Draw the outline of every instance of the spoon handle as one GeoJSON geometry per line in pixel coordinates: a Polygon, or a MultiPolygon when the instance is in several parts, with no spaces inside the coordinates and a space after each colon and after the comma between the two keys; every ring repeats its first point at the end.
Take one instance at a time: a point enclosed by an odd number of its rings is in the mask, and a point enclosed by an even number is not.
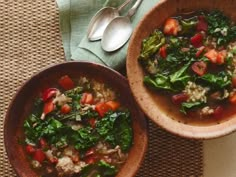
{"type": "Polygon", "coordinates": [[[136,12],[139,6],[142,2],[144,0],[137,0],[133,6],[128,12],[127,17],[131,18],[136,12]]]}
{"type": "Polygon", "coordinates": [[[117,8],[118,12],[119,12],[127,5],[128,5],[131,0],[127,0],[117,8]]]}

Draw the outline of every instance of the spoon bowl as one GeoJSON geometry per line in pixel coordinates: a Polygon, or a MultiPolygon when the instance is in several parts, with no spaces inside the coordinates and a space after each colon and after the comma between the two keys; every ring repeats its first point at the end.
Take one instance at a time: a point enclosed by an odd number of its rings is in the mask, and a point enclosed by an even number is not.
{"type": "Polygon", "coordinates": [[[128,17],[116,17],[107,27],[105,31],[104,37],[102,39],[101,43],[102,47],[105,51],[110,52],[118,49],[122,46],[127,42],[131,35],[133,30],[131,25],[130,18],[128,17]]]}
{"type": "Polygon", "coordinates": [[[94,17],[92,19],[89,25],[88,30],[88,35],[87,35],[89,40],[91,41],[100,40],[107,26],[111,21],[113,19],[118,16],[119,16],[119,11],[117,9],[110,7],[105,7],[96,13],[94,17]]]}
{"type": "Polygon", "coordinates": [[[127,15],[125,16],[117,17],[112,20],[108,25],[105,30],[101,41],[101,45],[104,51],[105,50],[107,52],[111,52],[116,50],[122,47],[129,39],[132,33],[133,29],[131,23],[131,18],[135,13],[137,10],[137,9],[143,0],[137,0],[131,9],[129,10],[127,15]]]}
{"type": "Polygon", "coordinates": [[[126,0],[124,3],[117,8],[109,7],[105,7],[98,11],[92,18],[88,26],[87,36],[90,41],[94,41],[99,40],[101,39],[105,30],[107,26],[114,18],[118,17],[120,12],[131,0],[126,0]]]}

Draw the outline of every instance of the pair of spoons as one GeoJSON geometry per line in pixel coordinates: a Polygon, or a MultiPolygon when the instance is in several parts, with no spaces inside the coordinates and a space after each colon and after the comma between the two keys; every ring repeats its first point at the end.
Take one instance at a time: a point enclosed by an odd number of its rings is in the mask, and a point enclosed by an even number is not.
{"type": "Polygon", "coordinates": [[[91,20],[88,27],[87,36],[90,41],[94,41],[102,39],[101,40],[101,45],[104,51],[111,52],[116,50],[123,46],[128,40],[130,37],[133,31],[131,23],[131,17],[136,13],[137,9],[143,0],[137,0],[133,6],[128,12],[126,16],[119,16],[120,11],[132,0],[126,0],[120,7],[116,8],[110,7],[106,7],[97,12],[93,18],[91,20]]]}

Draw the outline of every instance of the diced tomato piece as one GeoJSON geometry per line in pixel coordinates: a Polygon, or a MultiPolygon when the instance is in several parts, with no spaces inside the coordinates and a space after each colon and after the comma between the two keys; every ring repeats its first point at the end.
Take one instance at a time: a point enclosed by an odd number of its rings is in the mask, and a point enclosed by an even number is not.
{"type": "Polygon", "coordinates": [[[224,110],[222,106],[217,106],[214,110],[213,117],[216,118],[220,118],[222,115],[224,110]]]}
{"type": "Polygon", "coordinates": [[[33,154],[36,150],[37,149],[33,146],[28,144],[26,147],[26,152],[29,154],[33,154]]]}
{"type": "Polygon", "coordinates": [[[95,128],[96,124],[96,119],[94,118],[90,118],[89,121],[90,126],[93,128],[95,128]]]}
{"type": "Polygon", "coordinates": [[[166,34],[168,35],[172,35],[176,36],[178,32],[179,30],[180,32],[180,26],[178,20],[171,18],[170,18],[166,20],[163,31],[165,35],[166,34]]]}
{"type": "Polygon", "coordinates": [[[95,155],[91,155],[87,157],[83,160],[88,164],[93,164],[97,162],[98,161],[98,157],[95,155]]]}
{"type": "Polygon", "coordinates": [[[203,61],[197,61],[199,62],[194,62],[191,67],[194,72],[198,75],[201,76],[205,74],[207,69],[207,64],[203,61]]]}
{"type": "Polygon", "coordinates": [[[232,77],[232,86],[235,87],[236,87],[236,77],[235,73],[232,77]]]}
{"type": "Polygon", "coordinates": [[[61,110],[60,110],[62,114],[66,114],[70,113],[72,108],[71,107],[70,105],[66,104],[64,104],[61,108],[61,110]]]}
{"type": "Polygon", "coordinates": [[[99,102],[101,103],[97,103],[95,107],[95,109],[101,117],[105,117],[104,116],[109,110],[111,110],[110,106],[103,102],[99,102]]]}
{"type": "Polygon", "coordinates": [[[203,15],[199,16],[198,17],[198,21],[196,29],[198,32],[203,31],[205,31],[205,33],[208,29],[208,24],[205,18],[205,16],[201,16],[203,15]]]}
{"type": "Polygon", "coordinates": [[[54,157],[48,158],[48,160],[53,164],[57,164],[58,162],[58,158],[54,157]]]}
{"type": "Polygon", "coordinates": [[[229,97],[229,99],[230,103],[235,104],[236,104],[236,93],[235,93],[229,97]]]}
{"type": "Polygon", "coordinates": [[[172,102],[175,104],[180,104],[187,101],[189,97],[186,93],[181,93],[179,94],[173,95],[172,98],[172,102]]]}
{"type": "Polygon", "coordinates": [[[214,49],[209,50],[207,53],[206,52],[204,56],[208,58],[212,63],[217,63],[217,58],[218,52],[214,49]]]}
{"type": "Polygon", "coordinates": [[[39,142],[40,146],[42,149],[47,148],[48,148],[48,145],[45,139],[44,138],[40,138],[39,142]]]}
{"type": "Polygon", "coordinates": [[[167,48],[165,44],[164,46],[163,46],[159,49],[159,53],[162,58],[166,58],[167,56],[167,49],[166,51],[167,48]]]}
{"type": "Polygon", "coordinates": [[[200,55],[204,52],[205,48],[205,46],[200,46],[202,47],[199,47],[197,51],[195,56],[198,58],[199,56],[200,58],[200,55]]]}
{"type": "Polygon", "coordinates": [[[41,149],[37,149],[34,154],[33,157],[34,160],[36,160],[41,163],[46,159],[46,155],[45,154],[41,149]]]}
{"type": "Polygon", "coordinates": [[[45,104],[44,102],[44,106],[43,111],[45,115],[53,111],[54,109],[54,105],[53,100],[51,100],[47,101],[45,104]]]}
{"type": "Polygon", "coordinates": [[[75,87],[73,86],[75,85],[72,79],[67,75],[66,75],[64,76],[63,76],[60,78],[58,82],[61,87],[66,90],[69,90],[75,87]]]}
{"type": "Polygon", "coordinates": [[[220,65],[226,62],[225,61],[225,60],[227,53],[225,50],[221,50],[223,51],[218,52],[217,58],[217,62],[216,63],[220,65]]]}
{"type": "Polygon", "coordinates": [[[79,161],[80,159],[78,155],[73,155],[71,158],[74,163],[80,162],[79,161]]]}
{"type": "Polygon", "coordinates": [[[47,89],[43,92],[42,97],[43,101],[45,102],[49,99],[56,95],[56,94],[58,90],[59,89],[53,88],[49,88],[47,89]]]}
{"type": "Polygon", "coordinates": [[[198,48],[202,46],[203,44],[203,35],[200,33],[195,34],[192,38],[191,36],[190,40],[191,44],[195,47],[198,48]]]}
{"type": "Polygon", "coordinates": [[[90,148],[92,149],[87,150],[85,154],[86,157],[91,155],[95,154],[95,152],[94,148],[90,148]]]}
{"type": "Polygon", "coordinates": [[[85,93],[87,92],[83,93],[82,97],[80,101],[81,104],[93,104],[94,99],[93,101],[93,95],[90,93],[85,93]]]}
{"type": "Polygon", "coordinates": [[[120,107],[120,103],[116,101],[109,101],[105,103],[111,108],[111,110],[115,111],[116,110],[120,107]]]}

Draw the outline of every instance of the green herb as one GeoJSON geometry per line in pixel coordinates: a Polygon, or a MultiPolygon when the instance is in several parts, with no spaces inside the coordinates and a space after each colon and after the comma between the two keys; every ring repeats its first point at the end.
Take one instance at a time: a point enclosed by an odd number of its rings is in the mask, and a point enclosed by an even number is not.
{"type": "Polygon", "coordinates": [[[92,175],[94,177],[114,177],[116,175],[117,171],[116,167],[105,162],[101,160],[101,161],[98,162],[94,164],[89,165],[83,168],[81,172],[80,173],[80,177],[87,177],[92,175]]]}
{"type": "Polygon", "coordinates": [[[81,128],[77,131],[73,131],[72,136],[71,134],[70,138],[73,143],[75,148],[81,150],[85,150],[93,146],[99,141],[99,137],[98,136],[93,130],[91,127],[84,127],[82,128],[81,128]]]}
{"type": "Polygon", "coordinates": [[[109,112],[103,119],[99,120],[96,124],[96,129],[99,135],[104,138],[104,140],[110,143],[114,146],[118,144],[121,148],[123,151],[127,151],[130,147],[132,143],[132,132],[130,118],[130,113],[128,112],[109,112]]]}
{"type": "Polygon", "coordinates": [[[208,34],[217,39],[217,45],[220,46],[228,44],[230,42],[236,38],[236,26],[231,26],[230,19],[223,14],[222,12],[218,11],[213,11],[207,15],[208,27],[208,34]]]}
{"type": "Polygon", "coordinates": [[[150,77],[152,76],[145,76],[144,79],[144,84],[145,84],[155,89],[159,89],[169,91],[175,91],[172,87],[171,83],[170,82],[169,77],[161,74],[155,74],[157,75],[150,77]]]}
{"type": "Polygon", "coordinates": [[[182,89],[185,86],[190,79],[190,75],[186,72],[189,67],[189,66],[191,62],[188,63],[180,69],[171,75],[170,76],[170,82],[174,84],[176,83],[180,83],[178,84],[182,89]]]}
{"type": "Polygon", "coordinates": [[[184,35],[189,35],[193,33],[194,33],[197,23],[198,22],[196,17],[192,17],[194,18],[188,19],[180,20],[181,28],[181,34],[184,35]]]}
{"type": "Polygon", "coordinates": [[[181,107],[180,112],[184,113],[185,114],[186,114],[188,110],[201,106],[203,103],[204,102],[185,102],[181,104],[181,107]]]}
{"type": "Polygon", "coordinates": [[[141,62],[149,60],[151,56],[153,56],[165,42],[165,38],[163,34],[160,30],[157,30],[153,32],[148,38],[143,41],[142,46],[141,53],[139,59],[141,62]]]}
{"type": "Polygon", "coordinates": [[[198,79],[203,81],[213,89],[215,90],[222,89],[230,85],[231,85],[231,78],[226,72],[222,71],[222,72],[215,74],[209,74],[211,73],[206,74],[201,77],[198,77],[200,78],[198,79]]]}

